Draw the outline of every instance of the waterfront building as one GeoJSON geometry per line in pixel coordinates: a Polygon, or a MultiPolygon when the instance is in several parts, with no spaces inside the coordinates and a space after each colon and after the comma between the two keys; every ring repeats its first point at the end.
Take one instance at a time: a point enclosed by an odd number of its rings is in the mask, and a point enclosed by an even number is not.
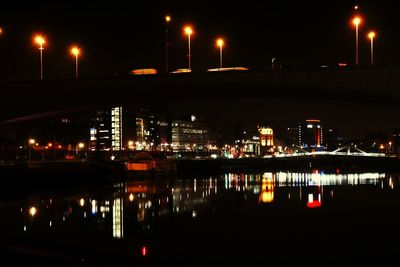
{"type": "Polygon", "coordinates": [[[323,147],[324,140],[323,139],[323,128],[320,120],[310,119],[309,119],[300,124],[299,125],[299,145],[307,149],[319,149],[323,147]]]}
{"type": "Polygon", "coordinates": [[[156,150],[162,150],[168,146],[170,141],[169,126],[170,124],[165,116],[156,115],[147,109],[143,109],[136,110],[128,107],[116,106],[117,107],[105,108],[94,113],[92,119],[92,124],[90,128],[90,151],[111,151],[134,150],[143,150],[147,151],[156,150]]]}
{"type": "Polygon", "coordinates": [[[244,131],[242,137],[242,139],[238,143],[240,146],[241,156],[247,157],[260,156],[261,154],[261,149],[260,134],[256,132],[251,133],[251,132],[244,131]]]}
{"type": "Polygon", "coordinates": [[[173,151],[191,151],[195,152],[200,151],[206,151],[210,150],[210,148],[215,146],[215,140],[212,140],[210,136],[210,124],[205,122],[197,121],[195,116],[191,116],[191,120],[176,120],[172,121],[172,147],[173,151]]]}
{"type": "Polygon", "coordinates": [[[274,133],[272,128],[271,127],[263,126],[258,126],[259,137],[260,143],[261,154],[266,154],[274,151],[274,133]]]}

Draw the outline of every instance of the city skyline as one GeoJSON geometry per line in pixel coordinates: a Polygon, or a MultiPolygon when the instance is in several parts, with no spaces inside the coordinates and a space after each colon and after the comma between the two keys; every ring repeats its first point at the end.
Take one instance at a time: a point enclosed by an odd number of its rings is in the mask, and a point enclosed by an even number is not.
{"type": "MultiPolygon", "coordinates": [[[[76,62],[69,52],[72,44],[78,45],[82,52],[79,61],[79,74],[83,79],[103,77],[127,76],[132,69],[155,67],[159,73],[163,73],[165,61],[165,15],[169,15],[168,31],[169,69],[187,68],[187,39],[183,32],[184,25],[193,25],[192,50],[193,72],[204,72],[207,68],[218,67],[220,63],[220,51],[215,45],[216,38],[224,37],[224,66],[249,66],[251,71],[261,72],[272,69],[272,59],[285,70],[319,69],[323,66],[336,67],[339,62],[354,66],[354,26],[351,21],[357,13],[362,17],[359,40],[360,50],[360,67],[367,67],[370,63],[370,42],[367,36],[371,29],[377,32],[375,57],[376,65],[382,68],[396,66],[400,55],[396,48],[400,40],[396,33],[395,15],[390,3],[381,4],[377,1],[349,2],[337,1],[325,6],[308,3],[282,3],[260,4],[252,1],[243,7],[216,5],[211,10],[207,2],[185,6],[176,1],[166,2],[155,6],[147,4],[138,5],[119,3],[111,8],[103,4],[96,4],[95,10],[90,2],[76,6],[74,2],[69,3],[63,2],[53,3],[41,2],[34,4],[22,1],[20,5],[6,2],[0,12],[2,32],[0,43],[0,53],[5,64],[0,64],[0,80],[34,80],[39,78],[39,53],[32,39],[35,33],[41,33],[47,38],[44,53],[44,80],[70,80],[77,75],[76,62]]],[[[295,96],[288,94],[285,99],[275,98],[268,99],[269,109],[280,111],[271,116],[271,112],[262,109],[262,101],[255,99],[259,104],[245,110],[233,108],[246,105],[254,100],[227,100],[222,103],[218,100],[209,99],[206,110],[201,103],[178,103],[182,113],[203,113],[207,110],[225,120],[247,122],[253,125],[263,121],[267,121],[282,128],[290,122],[312,117],[328,121],[346,135],[356,137],[368,132],[387,131],[397,127],[397,123],[389,119],[389,115],[400,114],[399,109],[391,104],[358,101],[356,96],[350,97],[348,101],[337,101],[327,98],[313,101],[313,96],[307,95],[298,102],[295,96]],[[342,121],[336,114],[347,118],[342,121]],[[377,109],[365,107],[371,104],[377,109]]],[[[13,119],[21,114],[17,114],[3,119],[13,119]]],[[[379,87],[367,93],[380,92],[379,87]]]]}
{"type": "Polygon", "coordinates": [[[12,262],[16,265],[92,265],[97,264],[147,266],[238,265],[306,265],[356,263],[389,265],[397,262],[400,234],[395,214],[400,208],[400,28],[397,5],[394,1],[369,0],[293,1],[190,1],[166,0],[144,1],[10,0],[0,2],[0,178],[0,254],[4,262],[12,262]]]}

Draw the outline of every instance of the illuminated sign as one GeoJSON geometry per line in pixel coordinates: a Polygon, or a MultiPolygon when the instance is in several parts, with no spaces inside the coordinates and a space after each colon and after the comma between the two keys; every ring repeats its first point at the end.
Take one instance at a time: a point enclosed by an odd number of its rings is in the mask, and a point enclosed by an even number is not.
{"type": "Polygon", "coordinates": [[[273,130],[270,128],[259,128],[259,133],[262,135],[273,135],[273,130]]]}

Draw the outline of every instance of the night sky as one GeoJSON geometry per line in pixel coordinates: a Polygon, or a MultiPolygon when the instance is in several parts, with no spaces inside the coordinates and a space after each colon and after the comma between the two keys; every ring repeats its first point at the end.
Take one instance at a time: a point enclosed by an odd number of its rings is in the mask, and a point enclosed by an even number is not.
{"type": "MultiPolygon", "coordinates": [[[[192,68],[196,73],[218,65],[218,51],[215,45],[215,38],[222,35],[226,40],[224,51],[224,65],[229,66],[247,66],[259,72],[270,66],[271,58],[276,57],[284,67],[304,68],[325,65],[335,65],[339,62],[353,63],[354,59],[354,28],[351,24],[355,3],[360,6],[359,11],[364,19],[360,29],[360,65],[367,65],[369,61],[369,44],[366,34],[371,29],[377,31],[376,50],[376,62],[380,67],[400,66],[400,25],[394,1],[243,1],[239,3],[231,1],[132,1],[128,2],[116,0],[107,2],[93,1],[1,1],[0,6],[0,24],[4,32],[0,39],[0,80],[24,80],[37,79],[39,67],[39,53],[32,41],[35,32],[43,33],[48,41],[45,52],[45,71],[47,79],[68,79],[74,76],[74,62],[68,51],[71,44],[79,44],[84,52],[80,60],[80,76],[93,78],[110,75],[126,75],[134,68],[156,68],[162,71],[164,64],[164,16],[169,13],[173,20],[170,26],[170,69],[187,68],[187,41],[181,29],[187,22],[195,27],[192,39],[192,68]]],[[[361,104],[354,104],[362,108],[347,118],[352,122],[342,125],[330,108],[340,106],[344,112],[351,111],[355,105],[348,103],[319,103],[315,105],[297,105],[291,111],[276,115],[269,122],[283,126],[307,116],[319,117],[348,134],[358,134],[366,130],[390,129],[396,126],[394,120],[381,122],[380,117],[386,114],[400,114],[395,107],[381,107],[366,121],[361,104]],[[352,124],[358,131],[349,129],[352,124]]]]}

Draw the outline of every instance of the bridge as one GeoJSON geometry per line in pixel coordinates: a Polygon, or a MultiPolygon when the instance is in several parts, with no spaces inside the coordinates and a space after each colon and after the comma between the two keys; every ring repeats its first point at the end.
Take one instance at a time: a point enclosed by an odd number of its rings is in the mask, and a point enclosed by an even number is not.
{"type": "Polygon", "coordinates": [[[161,105],[168,103],[175,103],[198,100],[198,101],[244,99],[258,99],[327,100],[368,103],[397,107],[400,100],[400,69],[330,69],[324,70],[299,71],[297,70],[256,73],[251,71],[237,72],[190,73],[159,75],[115,77],[96,79],[25,81],[6,81],[0,82],[0,88],[3,94],[3,100],[0,109],[0,121],[4,121],[18,117],[36,113],[80,107],[122,104],[161,105]]]}
{"type": "Polygon", "coordinates": [[[310,152],[302,150],[301,152],[298,152],[290,154],[283,153],[272,156],[268,155],[269,156],[265,156],[265,158],[270,158],[274,157],[281,158],[296,158],[300,157],[321,156],[335,156],[358,157],[370,157],[374,158],[390,157],[384,153],[374,153],[366,152],[352,145],[347,145],[349,146],[344,146],[337,149],[333,151],[316,151],[310,152]]]}

